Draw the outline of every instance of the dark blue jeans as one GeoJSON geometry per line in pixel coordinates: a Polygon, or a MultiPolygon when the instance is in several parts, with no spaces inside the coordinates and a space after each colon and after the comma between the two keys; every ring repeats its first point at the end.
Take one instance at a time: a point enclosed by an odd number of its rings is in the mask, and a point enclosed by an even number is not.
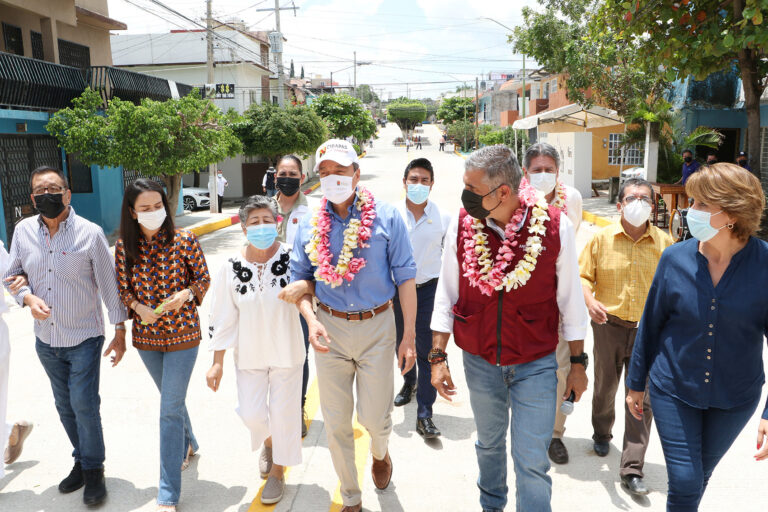
{"type": "Polygon", "coordinates": [[[100,411],[99,380],[100,375],[101,353],[104,337],[100,336],[85,340],[75,347],[55,348],[36,339],[36,351],[44,369],[49,377],[58,414],[73,447],[73,458],[80,462],[83,470],[102,469],[105,458],[105,451],[100,411]]]}
{"type": "MultiPolygon", "coordinates": [[[[428,360],[428,355],[432,345],[432,332],[430,326],[437,284],[435,281],[431,284],[417,289],[416,343],[417,359],[416,364],[404,377],[405,383],[415,386],[418,380],[416,397],[418,406],[417,411],[417,418],[432,418],[432,407],[436,399],[436,390],[431,384],[431,366],[428,360]]],[[[398,296],[394,295],[394,307],[396,330],[396,357],[401,343],[404,329],[402,311],[398,296]]]]}
{"type": "Polygon", "coordinates": [[[731,409],[702,409],[694,408],[661,390],[651,382],[649,388],[654,417],[664,453],[668,475],[668,487],[667,512],[696,512],[714,468],[730,447],[753,414],[760,399],[759,395],[750,403],[731,409]]]}
{"type": "Polygon", "coordinates": [[[308,326],[303,316],[299,314],[304,339],[304,343],[306,351],[305,361],[303,367],[302,390],[302,407],[304,407],[306,400],[307,389],[309,380],[309,365],[308,361],[309,347],[308,330],[308,326]]]}

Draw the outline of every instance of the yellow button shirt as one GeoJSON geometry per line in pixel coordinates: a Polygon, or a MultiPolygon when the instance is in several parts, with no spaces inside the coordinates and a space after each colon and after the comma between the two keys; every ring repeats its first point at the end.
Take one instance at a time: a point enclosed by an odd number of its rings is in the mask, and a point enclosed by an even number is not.
{"type": "Polygon", "coordinates": [[[674,243],[670,236],[657,227],[650,225],[641,238],[636,242],[627,234],[620,221],[603,229],[595,235],[582,251],[579,260],[581,283],[594,292],[595,298],[605,306],[610,314],[632,323],[640,320],[655,271],[663,251],[674,243]]]}

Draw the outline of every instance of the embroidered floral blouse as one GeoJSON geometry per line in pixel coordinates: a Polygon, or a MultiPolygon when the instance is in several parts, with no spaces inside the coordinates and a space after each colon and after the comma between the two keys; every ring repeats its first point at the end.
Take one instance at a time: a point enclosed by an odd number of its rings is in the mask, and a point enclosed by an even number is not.
{"type": "Polygon", "coordinates": [[[214,277],[209,329],[212,351],[234,349],[236,367],[241,370],[249,370],[275,368],[288,368],[303,365],[306,355],[299,316],[295,306],[278,299],[278,294],[289,282],[290,247],[281,243],[278,252],[264,264],[250,263],[240,254],[234,256],[224,263],[214,277]]]}
{"type": "Polygon", "coordinates": [[[205,258],[195,235],[189,231],[176,229],[171,245],[163,247],[157,240],[166,235],[163,229],[149,243],[142,237],[139,242],[140,262],[128,270],[123,242],[120,238],[115,245],[115,259],[122,301],[128,309],[132,321],[132,340],[135,347],[142,350],[170,351],[182,350],[199,345],[202,336],[197,308],[201,303],[210,284],[210,279],[205,258]],[[188,288],[194,292],[194,301],[186,302],[177,312],[166,312],[152,324],[142,325],[141,317],[129,307],[135,301],[154,309],[174,294],[188,288]]]}

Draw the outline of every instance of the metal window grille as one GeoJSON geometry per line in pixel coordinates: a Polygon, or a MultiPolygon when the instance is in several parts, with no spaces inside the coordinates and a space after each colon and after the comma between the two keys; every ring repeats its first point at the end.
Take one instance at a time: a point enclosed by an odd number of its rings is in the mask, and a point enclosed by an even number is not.
{"type": "Polygon", "coordinates": [[[58,42],[60,64],[82,69],[90,66],[90,51],[89,47],[65,40],[59,39],[58,42]]]}
{"type": "Polygon", "coordinates": [[[761,149],[760,162],[761,176],[763,177],[768,176],[768,127],[761,127],[761,149]]]}
{"type": "MultiPolygon", "coordinates": [[[[622,133],[609,133],[608,158],[608,165],[621,165],[622,158],[621,141],[622,133]]],[[[632,144],[634,145],[625,147],[624,152],[624,166],[642,166],[644,162],[644,144],[632,144]]]]}
{"type": "Polygon", "coordinates": [[[31,38],[32,54],[32,58],[40,60],[44,60],[44,50],[42,34],[40,32],[30,31],[31,38]]]}
{"type": "Polygon", "coordinates": [[[556,78],[551,81],[550,92],[550,94],[557,92],[558,88],[558,83],[557,78],[556,78]]]}
{"type": "Polygon", "coordinates": [[[6,51],[18,55],[24,55],[23,47],[22,32],[21,28],[16,26],[5,23],[2,23],[3,37],[6,51]]]}

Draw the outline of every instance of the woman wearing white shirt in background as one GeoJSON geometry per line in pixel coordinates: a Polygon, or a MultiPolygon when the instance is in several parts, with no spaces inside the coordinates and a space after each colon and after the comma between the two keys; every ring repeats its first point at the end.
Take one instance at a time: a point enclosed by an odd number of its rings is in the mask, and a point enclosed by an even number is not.
{"type": "MultiPolygon", "coordinates": [[[[559,169],[560,161],[557,149],[547,143],[537,143],[528,148],[523,160],[523,166],[525,177],[533,187],[543,194],[548,203],[561,209],[573,224],[575,234],[579,228],[582,217],[582,196],[578,190],[563,183],[559,178],[559,169]]],[[[567,449],[563,443],[562,438],[564,434],[566,417],[560,410],[565,389],[567,376],[570,369],[570,350],[568,344],[563,338],[560,331],[560,338],[556,352],[558,364],[558,395],[556,417],[552,441],[549,448],[548,454],[551,460],[558,464],[566,464],[569,458],[567,449]]]]}
{"type": "Polygon", "coordinates": [[[240,209],[239,214],[243,231],[249,243],[220,268],[213,281],[213,296],[210,321],[211,349],[214,353],[214,362],[206,377],[208,386],[216,392],[222,379],[224,354],[227,349],[234,349],[235,373],[238,392],[237,412],[251,432],[251,444],[254,451],[264,444],[259,463],[262,478],[268,478],[260,500],[265,504],[277,503],[282,497],[285,486],[284,467],[301,463],[301,392],[302,370],[306,355],[299,317],[295,306],[278,299],[278,294],[289,282],[289,247],[277,240],[277,206],[274,200],[263,196],[252,196],[240,209]]]}
{"type": "MultiPolygon", "coordinates": [[[[3,445],[7,444],[4,453],[4,464],[0,464],[0,479],[4,476],[4,465],[13,463],[20,456],[24,441],[31,432],[33,425],[25,421],[17,421],[14,425],[6,424],[9,371],[10,348],[8,327],[1,316],[9,310],[0,287],[0,439],[3,445]]],[[[19,289],[27,284],[27,280],[22,276],[12,276],[5,280],[6,285],[13,294],[18,293],[19,289]]],[[[0,239],[0,276],[3,276],[8,269],[10,257],[0,239]]]]}

